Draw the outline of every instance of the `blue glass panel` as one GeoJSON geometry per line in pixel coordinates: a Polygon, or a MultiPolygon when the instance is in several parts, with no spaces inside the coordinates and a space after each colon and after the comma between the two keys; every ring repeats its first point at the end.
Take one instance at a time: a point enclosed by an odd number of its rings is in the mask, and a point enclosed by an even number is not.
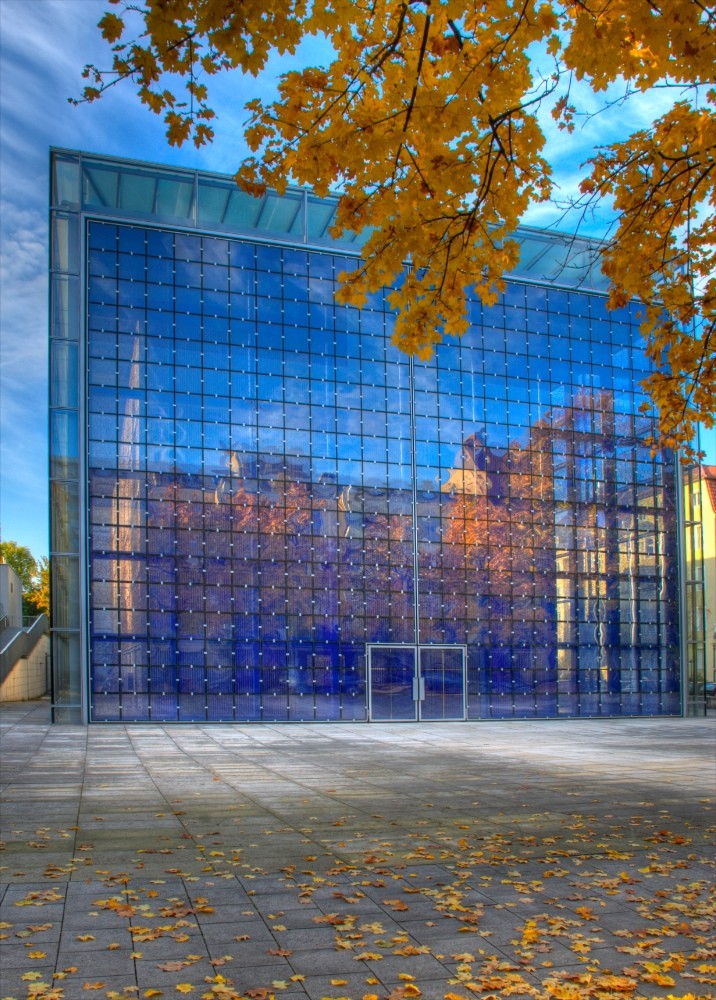
{"type": "Polygon", "coordinates": [[[149,284],[147,287],[147,303],[148,307],[154,310],[170,310],[173,308],[174,294],[172,287],[168,285],[149,284]]]}
{"type": "Polygon", "coordinates": [[[115,225],[93,222],[89,228],[88,237],[88,245],[89,249],[108,250],[116,251],[118,238],[118,227],[115,225]]]}
{"type": "Polygon", "coordinates": [[[177,312],[192,313],[197,314],[201,312],[202,300],[202,294],[200,289],[187,287],[177,287],[175,293],[175,305],[177,312]]]}
{"type": "Polygon", "coordinates": [[[259,245],[256,249],[256,265],[259,270],[272,271],[280,271],[282,267],[282,251],[280,247],[259,245]]]}
{"type": "Polygon", "coordinates": [[[91,696],[90,707],[93,720],[97,722],[118,722],[121,718],[121,710],[119,700],[115,693],[107,695],[95,693],[91,696]]]}
{"type": "MultiPolygon", "coordinates": [[[[113,247],[113,251],[95,250],[90,249],[87,256],[87,263],[89,275],[93,278],[95,277],[112,279],[116,281],[118,274],[118,259],[113,247]]],[[[92,282],[89,283],[91,288],[92,282]]]]}
{"type": "Polygon", "coordinates": [[[317,277],[322,277],[329,278],[333,277],[334,269],[333,262],[334,258],[330,255],[324,254],[312,254],[308,255],[309,272],[312,278],[317,277]]]}

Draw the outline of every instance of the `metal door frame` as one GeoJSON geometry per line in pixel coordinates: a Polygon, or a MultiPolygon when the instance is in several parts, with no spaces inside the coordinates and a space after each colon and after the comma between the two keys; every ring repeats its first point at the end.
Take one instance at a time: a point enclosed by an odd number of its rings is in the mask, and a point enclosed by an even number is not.
{"type": "Polygon", "coordinates": [[[413,701],[415,708],[415,715],[409,719],[377,720],[383,722],[403,723],[423,721],[421,708],[424,697],[424,679],[422,675],[422,667],[421,658],[423,650],[460,650],[462,654],[462,715],[455,716],[448,719],[427,720],[433,722],[464,721],[467,717],[467,646],[463,644],[449,644],[445,643],[435,644],[393,643],[367,643],[366,647],[367,707],[368,720],[373,722],[372,711],[372,654],[374,649],[380,650],[385,649],[413,650],[414,654],[413,701]]]}
{"type": "Polygon", "coordinates": [[[463,644],[454,644],[441,643],[437,644],[422,644],[416,647],[418,651],[417,662],[417,675],[419,683],[420,692],[423,696],[417,703],[417,712],[418,720],[422,722],[422,701],[424,697],[424,681],[422,674],[422,654],[424,650],[430,651],[435,650],[459,650],[462,654],[462,714],[443,719],[433,719],[425,721],[464,721],[467,717],[467,646],[463,644]]]}
{"type": "Polygon", "coordinates": [[[418,702],[416,698],[417,689],[418,663],[417,646],[413,643],[368,643],[366,647],[367,695],[367,711],[369,721],[373,721],[373,696],[372,673],[372,658],[373,650],[409,650],[413,652],[414,671],[413,676],[413,694],[414,716],[409,719],[380,719],[379,722],[392,722],[401,723],[418,721],[418,702]]]}

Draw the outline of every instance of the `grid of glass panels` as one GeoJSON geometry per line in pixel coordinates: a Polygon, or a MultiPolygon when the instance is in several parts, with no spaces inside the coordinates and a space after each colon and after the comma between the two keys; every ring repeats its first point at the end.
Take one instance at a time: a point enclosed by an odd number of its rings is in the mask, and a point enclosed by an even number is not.
{"type": "Polygon", "coordinates": [[[440,346],[432,362],[412,362],[390,345],[392,317],[379,294],[360,311],[336,305],[336,276],[354,263],[337,254],[90,220],[87,224],[87,467],[90,700],[93,720],[361,720],[367,717],[366,646],[467,646],[466,716],[470,718],[676,713],[680,710],[673,467],[639,443],[648,428],[637,384],[646,370],[631,311],[608,314],[602,297],[514,282],[492,310],[474,304],[469,335],[440,346]]]}

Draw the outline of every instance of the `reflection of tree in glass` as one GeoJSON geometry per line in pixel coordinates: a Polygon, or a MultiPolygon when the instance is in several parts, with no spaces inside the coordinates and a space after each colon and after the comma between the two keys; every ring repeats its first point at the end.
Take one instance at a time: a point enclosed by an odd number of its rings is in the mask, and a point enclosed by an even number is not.
{"type": "Polygon", "coordinates": [[[513,642],[516,638],[516,628],[524,639],[531,641],[535,622],[545,622],[549,616],[545,603],[552,589],[545,577],[554,574],[554,504],[549,453],[544,451],[541,442],[531,439],[526,446],[514,445],[505,450],[489,450],[480,434],[467,437],[461,452],[462,469],[453,469],[442,489],[442,559],[443,604],[447,621],[465,619],[467,629],[486,628],[489,620],[491,641],[513,642]]]}
{"type": "Polygon", "coordinates": [[[364,528],[364,583],[367,613],[388,621],[390,633],[375,635],[376,639],[401,639],[402,635],[395,635],[396,628],[411,629],[413,618],[413,555],[412,542],[413,520],[409,514],[377,512],[365,515],[364,528]]]}
{"type": "Polygon", "coordinates": [[[307,528],[312,520],[313,501],[306,483],[289,481],[284,475],[271,482],[271,497],[261,493],[255,509],[259,519],[261,532],[273,535],[291,533],[307,528]]]}
{"type": "MultiPolygon", "coordinates": [[[[532,442],[523,448],[518,444],[503,450],[488,450],[479,435],[475,434],[466,439],[462,452],[463,468],[451,470],[448,480],[440,489],[449,496],[443,500],[443,539],[451,546],[463,546],[463,557],[472,568],[484,568],[497,575],[532,573],[537,568],[536,554],[543,551],[548,539],[546,532],[553,533],[552,492],[544,453],[532,442]]],[[[459,557],[460,548],[451,548],[446,552],[452,561],[459,557]]]]}

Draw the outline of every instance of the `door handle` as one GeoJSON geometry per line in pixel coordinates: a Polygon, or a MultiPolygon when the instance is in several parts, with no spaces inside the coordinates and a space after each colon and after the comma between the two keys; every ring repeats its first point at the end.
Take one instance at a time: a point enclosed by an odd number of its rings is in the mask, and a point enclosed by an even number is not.
{"type": "Polygon", "coordinates": [[[413,701],[425,701],[425,682],[424,678],[414,677],[412,682],[413,694],[413,701]]]}

